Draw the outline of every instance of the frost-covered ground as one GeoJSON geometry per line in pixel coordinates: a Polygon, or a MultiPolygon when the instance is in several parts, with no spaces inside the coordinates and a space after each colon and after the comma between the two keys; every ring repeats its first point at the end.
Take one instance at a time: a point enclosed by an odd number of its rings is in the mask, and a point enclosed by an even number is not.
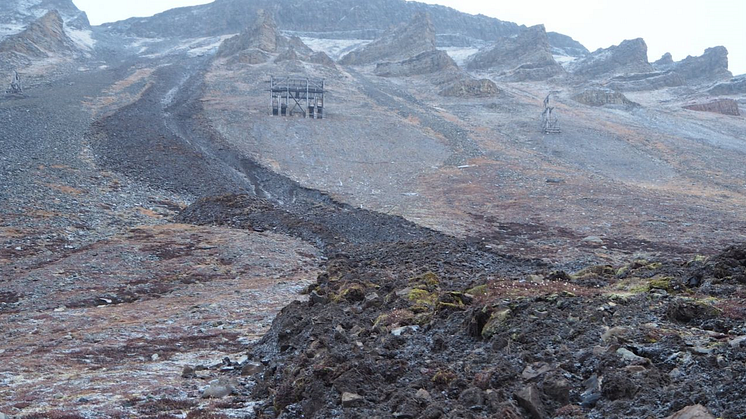
{"type": "Polygon", "coordinates": [[[308,46],[315,51],[325,52],[329,56],[335,61],[351,51],[368,44],[372,41],[368,40],[350,39],[323,39],[307,37],[301,37],[301,40],[308,46]]]}

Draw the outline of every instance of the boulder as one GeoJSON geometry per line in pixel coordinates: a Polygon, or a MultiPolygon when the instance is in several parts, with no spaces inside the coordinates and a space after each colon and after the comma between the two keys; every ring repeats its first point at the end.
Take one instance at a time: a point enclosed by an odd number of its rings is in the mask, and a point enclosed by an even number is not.
{"type": "MultiPolygon", "coordinates": [[[[577,94],[573,96],[573,100],[586,105],[598,107],[609,105],[621,105],[627,107],[635,107],[640,105],[631,101],[621,93],[608,89],[598,89],[589,89],[577,94]]],[[[588,236],[581,241],[586,242],[603,244],[603,240],[599,237],[595,236],[588,236]]]]}
{"type": "Polygon", "coordinates": [[[429,74],[451,69],[457,69],[458,67],[454,60],[444,51],[438,50],[432,50],[420,54],[412,58],[403,61],[391,63],[392,62],[380,63],[376,66],[375,75],[386,77],[400,77],[429,74]]]}
{"type": "Polygon", "coordinates": [[[500,91],[495,83],[488,79],[476,79],[466,76],[464,76],[450,83],[438,93],[439,95],[447,97],[489,97],[496,96],[500,91]]]}
{"type": "Polygon", "coordinates": [[[204,391],[201,398],[222,398],[226,397],[234,392],[234,387],[232,383],[225,377],[221,377],[221,378],[210,383],[210,384],[204,391]]]}
{"type": "Polygon", "coordinates": [[[681,410],[666,418],[667,419],[715,419],[715,416],[709,413],[709,411],[703,406],[699,404],[695,405],[689,406],[681,410]]]}
{"type": "Polygon", "coordinates": [[[542,419],[546,418],[545,408],[544,408],[539,389],[534,385],[532,384],[515,393],[514,397],[518,403],[529,415],[533,419],[542,419]]]}
{"type": "Polygon", "coordinates": [[[360,406],[364,402],[364,398],[358,394],[347,392],[343,392],[341,398],[341,402],[343,407],[353,407],[360,406]]]}
{"type": "Polygon", "coordinates": [[[684,106],[684,108],[689,110],[719,113],[725,115],[740,116],[739,104],[734,99],[719,99],[711,102],[695,104],[684,106]]]}
{"type": "Polygon", "coordinates": [[[592,79],[622,74],[639,73],[648,73],[653,71],[653,67],[649,64],[647,54],[647,46],[645,41],[641,38],[630,40],[625,40],[621,44],[604,49],[597,50],[587,56],[572,63],[568,67],[570,72],[578,76],[592,79]]]}
{"type": "Polygon", "coordinates": [[[418,13],[409,24],[403,25],[393,30],[387,32],[380,38],[364,46],[349,53],[341,58],[339,62],[344,65],[366,65],[384,61],[392,61],[405,60],[416,56],[424,52],[432,51],[436,49],[435,29],[428,13],[418,13]]]}
{"type": "Polygon", "coordinates": [[[546,31],[543,25],[537,25],[524,30],[516,36],[502,38],[489,47],[480,51],[472,57],[466,67],[471,70],[489,70],[503,73],[507,78],[513,81],[536,80],[543,80],[566,73],[561,65],[556,62],[552,54],[552,48],[549,43],[546,31]]]}

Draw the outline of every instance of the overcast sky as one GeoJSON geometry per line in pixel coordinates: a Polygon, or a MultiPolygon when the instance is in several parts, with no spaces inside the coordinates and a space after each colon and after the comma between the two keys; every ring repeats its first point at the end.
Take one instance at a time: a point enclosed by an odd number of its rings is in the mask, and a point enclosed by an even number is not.
{"type": "MultiPolygon", "coordinates": [[[[618,44],[623,40],[641,37],[648,43],[650,61],[655,61],[666,52],[671,52],[675,60],[683,59],[688,55],[701,55],[707,47],[723,45],[729,49],[730,70],[735,74],[746,74],[746,0],[571,0],[557,1],[535,0],[490,1],[484,0],[423,0],[427,3],[445,5],[467,13],[481,14],[526,25],[545,24],[548,31],[555,31],[571,36],[592,50],[618,44]]],[[[135,16],[148,16],[171,8],[212,2],[207,0],[72,0],[80,9],[86,11],[92,24],[99,24],[135,16]]]]}

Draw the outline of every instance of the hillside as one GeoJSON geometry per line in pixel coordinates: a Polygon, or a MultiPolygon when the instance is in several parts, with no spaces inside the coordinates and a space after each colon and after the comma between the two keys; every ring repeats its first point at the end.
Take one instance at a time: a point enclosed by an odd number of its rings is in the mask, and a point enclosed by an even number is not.
{"type": "Polygon", "coordinates": [[[653,61],[642,38],[591,52],[565,35],[415,2],[326,0],[227,0],[91,28],[74,24],[82,14],[68,0],[16,1],[0,5],[19,24],[0,41],[2,71],[19,71],[25,92],[0,96],[0,364],[0,418],[348,418],[352,417],[561,419],[582,418],[745,418],[746,278],[746,140],[744,78],[731,75],[724,46],[675,62],[669,55],[653,61]],[[269,82],[289,75],[310,86],[270,101],[269,82]],[[324,81],[324,100],[307,111],[304,94],[314,89],[324,81]],[[273,106],[285,99],[288,114],[273,115],[273,106]],[[550,131],[541,117],[558,118],[550,131]]]}

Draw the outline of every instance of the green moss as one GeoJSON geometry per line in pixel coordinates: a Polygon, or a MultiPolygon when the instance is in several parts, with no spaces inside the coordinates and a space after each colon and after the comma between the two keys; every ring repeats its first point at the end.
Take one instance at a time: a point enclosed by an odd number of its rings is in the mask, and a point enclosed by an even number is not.
{"type": "Polygon", "coordinates": [[[434,307],[437,301],[438,297],[437,293],[431,292],[421,289],[414,289],[409,292],[407,299],[417,306],[434,307]]]}
{"type": "Polygon", "coordinates": [[[511,311],[509,308],[505,308],[505,309],[494,311],[485,325],[481,333],[483,338],[488,339],[497,334],[502,330],[505,324],[511,313],[511,311]]]}
{"type": "Polygon", "coordinates": [[[466,291],[466,293],[475,296],[483,296],[487,295],[488,290],[488,286],[487,284],[483,284],[472,288],[466,291]]]}
{"type": "Polygon", "coordinates": [[[332,295],[331,300],[334,302],[339,302],[343,300],[350,301],[350,302],[361,301],[365,298],[365,288],[363,285],[356,283],[350,283],[352,284],[347,284],[342,287],[337,294],[332,295]]]}
{"type": "Polygon", "coordinates": [[[454,372],[446,369],[441,369],[436,372],[431,379],[434,384],[442,386],[446,386],[457,377],[454,372]]]}
{"type": "Polygon", "coordinates": [[[672,291],[672,287],[671,282],[674,279],[671,277],[655,277],[648,282],[649,290],[655,289],[659,289],[667,291],[672,291]]]}
{"type": "Polygon", "coordinates": [[[616,275],[616,270],[612,266],[608,265],[596,265],[584,269],[570,276],[573,279],[582,279],[594,277],[607,277],[616,275]]]}
{"type": "Polygon", "coordinates": [[[440,283],[440,279],[435,273],[431,272],[427,272],[423,274],[410,279],[409,282],[420,286],[425,289],[432,291],[438,288],[440,283]]]}

